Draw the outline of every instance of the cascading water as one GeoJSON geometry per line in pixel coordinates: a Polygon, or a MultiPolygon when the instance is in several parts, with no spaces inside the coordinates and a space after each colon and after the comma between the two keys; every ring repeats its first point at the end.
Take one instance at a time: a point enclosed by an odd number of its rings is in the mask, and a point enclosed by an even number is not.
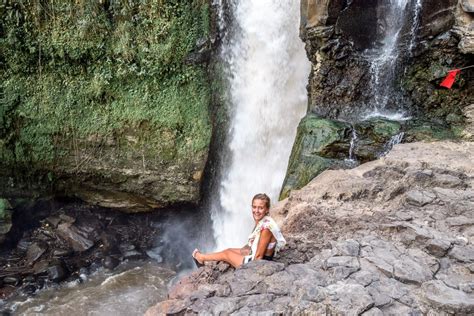
{"type": "MultiPolygon", "coordinates": [[[[371,60],[370,72],[371,76],[372,89],[374,93],[373,102],[373,110],[366,117],[382,116],[399,120],[404,118],[404,114],[400,104],[395,105],[395,109],[388,110],[389,101],[395,100],[395,102],[400,102],[399,95],[396,90],[395,83],[397,75],[400,71],[399,66],[399,58],[403,56],[400,45],[401,36],[400,35],[406,22],[406,16],[408,5],[408,0],[390,0],[382,14],[379,20],[383,21],[380,33],[378,37],[381,38],[382,45],[368,53],[371,60]]],[[[412,30],[413,36],[416,30],[412,30]]]]}
{"type": "Polygon", "coordinates": [[[404,120],[408,119],[406,111],[407,106],[406,101],[403,97],[401,89],[397,85],[397,81],[399,74],[403,72],[403,59],[411,55],[416,43],[416,33],[419,23],[422,6],[421,0],[415,0],[413,3],[408,0],[389,0],[379,18],[381,25],[378,37],[382,44],[369,52],[371,81],[373,93],[372,111],[365,116],[366,119],[372,117],[380,116],[395,120],[404,120]],[[402,33],[408,34],[409,38],[403,38],[402,33]]]}
{"type": "Polygon", "coordinates": [[[411,35],[409,47],[408,49],[410,54],[412,54],[415,47],[416,41],[416,31],[418,27],[420,20],[420,16],[422,4],[421,0],[416,0],[414,4],[414,8],[413,19],[411,29],[411,35]]]}
{"type": "Polygon", "coordinates": [[[303,43],[299,38],[299,2],[291,0],[242,0],[231,2],[229,6],[234,16],[232,30],[227,33],[231,38],[225,41],[223,52],[224,63],[228,65],[231,112],[231,122],[228,148],[230,155],[230,163],[225,168],[217,199],[211,209],[217,249],[242,246],[253,226],[250,208],[251,197],[257,193],[266,192],[274,202],[278,196],[285,175],[288,159],[295,136],[298,122],[305,113],[307,104],[305,87],[310,69],[310,64],[306,57],[303,43]]]}

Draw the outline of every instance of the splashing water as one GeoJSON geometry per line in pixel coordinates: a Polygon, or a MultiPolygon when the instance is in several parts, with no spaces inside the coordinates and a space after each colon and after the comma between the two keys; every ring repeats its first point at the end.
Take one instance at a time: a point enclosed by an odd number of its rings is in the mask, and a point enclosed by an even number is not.
{"type": "Polygon", "coordinates": [[[230,3],[234,18],[230,40],[225,41],[229,47],[223,47],[224,61],[229,67],[230,102],[232,107],[231,127],[228,148],[230,155],[230,164],[224,167],[224,175],[218,194],[219,201],[215,202],[211,209],[217,249],[240,246],[244,243],[253,226],[253,222],[250,210],[251,198],[257,193],[266,192],[272,200],[276,201],[285,175],[288,159],[294,139],[298,122],[305,113],[307,100],[305,87],[310,69],[310,64],[306,57],[303,43],[299,38],[299,2],[291,0],[241,0],[230,3]]]}
{"type": "Polygon", "coordinates": [[[403,139],[404,135],[404,132],[401,132],[391,137],[391,139],[384,145],[384,149],[382,153],[378,154],[377,157],[379,158],[387,155],[395,145],[401,143],[403,139]]]}

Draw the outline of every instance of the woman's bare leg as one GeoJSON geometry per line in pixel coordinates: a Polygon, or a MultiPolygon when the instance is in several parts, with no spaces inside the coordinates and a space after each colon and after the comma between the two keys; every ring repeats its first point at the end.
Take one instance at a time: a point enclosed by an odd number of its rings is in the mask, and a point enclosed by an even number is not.
{"type": "Polygon", "coordinates": [[[198,251],[197,250],[194,254],[195,259],[202,263],[206,261],[224,261],[230,264],[235,268],[239,267],[242,263],[244,256],[240,254],[240,248],[229,248],[222,251],[208,254],[203,254],[198,251]]]}

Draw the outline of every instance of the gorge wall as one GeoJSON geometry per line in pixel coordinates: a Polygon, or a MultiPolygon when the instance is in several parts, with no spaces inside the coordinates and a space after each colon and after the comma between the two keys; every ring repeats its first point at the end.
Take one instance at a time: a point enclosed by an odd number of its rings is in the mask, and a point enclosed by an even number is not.
{"type": "Polygon", "coordinates": [[[452,90],[438,86],[449,70],[473,65],[473,11],[469,1],[459,0],[387,1],[303,0],[301,4],[301,38],[305,41],[307,53],[312,65],[308,88],[308,115],[301,121],[280,198],[285,198],[293,188],[301,188],[319,173],[328,168],[348,168],[384,155],[394,143],[422,140],[465,138],[473,137],[465,129],[466,108],[474,102],[474,78],[472,69],[462,70],[452,90]]]}
{"type": "Polygon", "coordinates": [[[206,70],[215,36],[211,16],[210,2],[198,0],[186,3],[171,0],[157,2],[65,1],[60,3],[49,1],[5,1],[0,6],[0,39],[2,48],[0,52],[1,90],[0,126],[0,198],[29,198],[59,194],[78,197],[93,204],[130,211],[148,210],[181,203],[197,203],[200,198],[201,177],[206,164],[212,130],[210,108],[211,81],[206,70]]]}

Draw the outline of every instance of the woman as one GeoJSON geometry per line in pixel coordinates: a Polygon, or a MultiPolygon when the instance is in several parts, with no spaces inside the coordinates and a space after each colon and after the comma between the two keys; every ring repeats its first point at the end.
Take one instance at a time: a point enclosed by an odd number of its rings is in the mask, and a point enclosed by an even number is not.
{"type": "Polygon", "coordinates": [[[235,268],[250,261],[259,259],[272,260],[275,253],[279,251],[286,243],[286,242],[278,226],[273,219],[269,216],[270,204],[270,198],[265,194],[256,194],[252,200],[252,214],[255,221],[255,228],[249,237],[247,245],[241,248],[229,248],[223,251],[209,254],[204,254],[195,249],[192,255],[195,262],[198,267],[202,266],[207,261],[224,261],[230,264],[235,268]]]}

